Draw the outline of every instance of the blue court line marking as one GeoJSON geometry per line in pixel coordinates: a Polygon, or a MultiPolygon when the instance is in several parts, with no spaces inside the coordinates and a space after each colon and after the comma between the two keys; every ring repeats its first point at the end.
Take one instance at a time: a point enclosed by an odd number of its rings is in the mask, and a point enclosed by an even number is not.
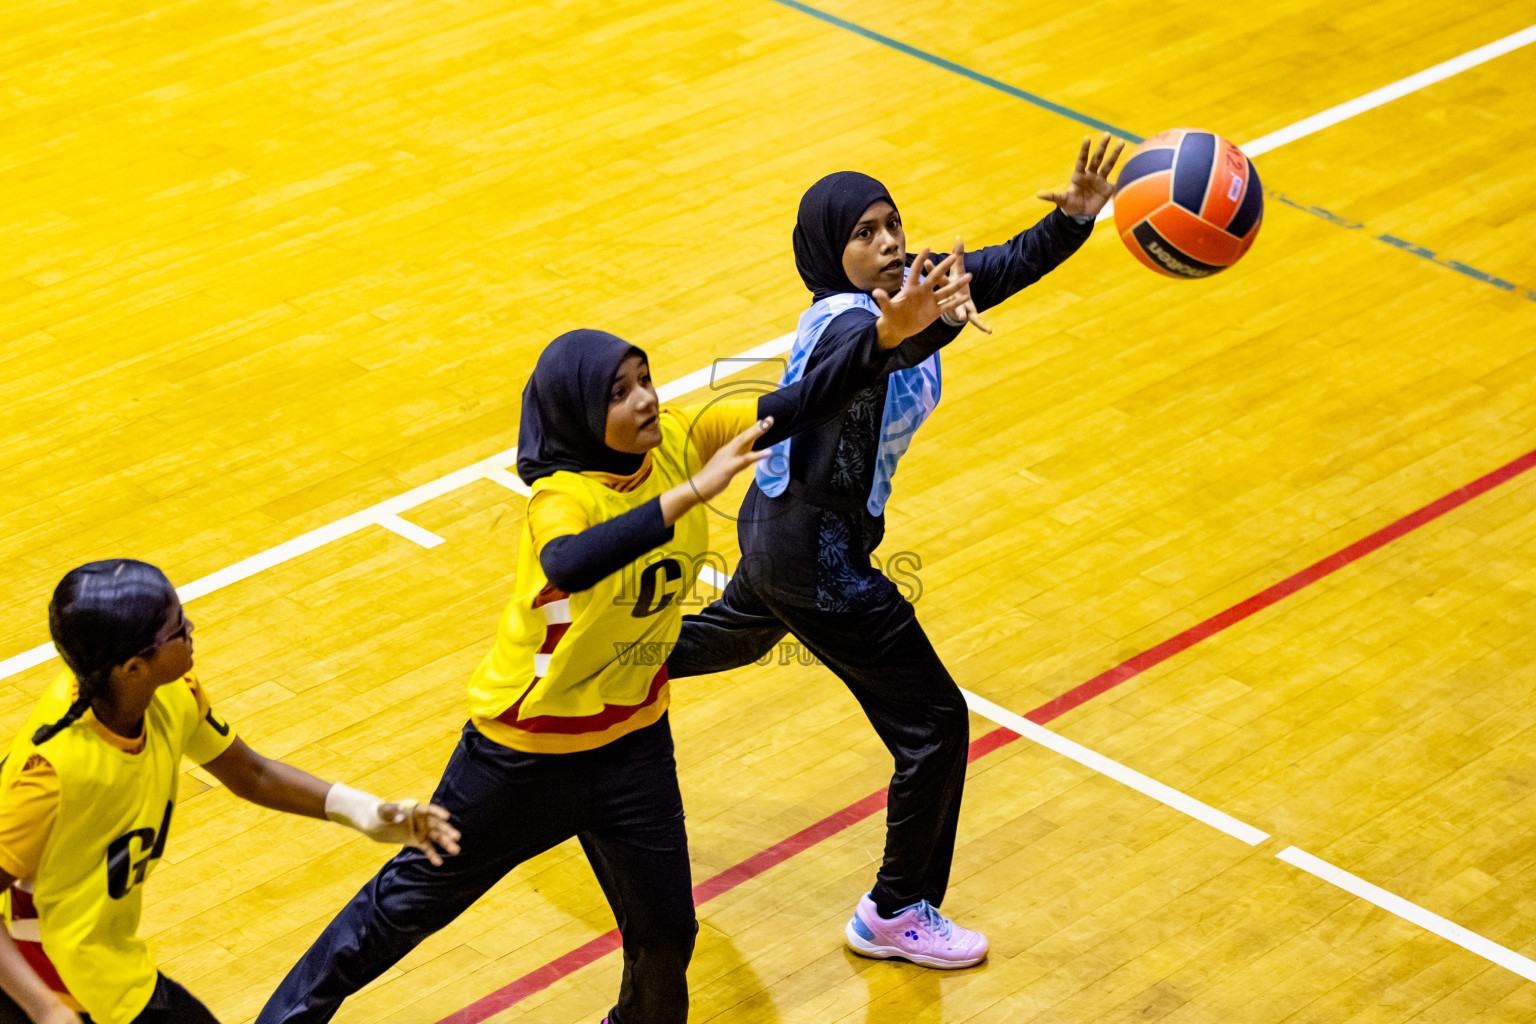
{"type": "MultiPolygon", "coordinates": [[[[932,65],[1069,119],[1138,144],[1145,140],[1141,136],[954,62],[796,0],[772,0],[777,3],[932,65]]],[[[1536,290],[1525,288],[1456,260],[1439,259],[1434,251],[1384,232],[1373,239],[1481,282],[1536,302],[1536,290]]],[[[1296,209],[1350,230],[1362,229],[1365,225],[1338,216],[1319,207],[1304,205],[1288,198],[1276,190],[1266,190],[1266,195],[1296,209]]]]}
{"type": "MultiPolygon", "coordinates": [[[[1478,269],[1458,260],[1441,258],[1434,251],[1389,233],[1369,236],[1374,240],[1491,286],[1536,302],[1536,290],[1526,288],[1478,269]]],[[[1267,189],[1266,196],[1286,205],[1347,230],[1364,230],[1365,224],[1341,216],[1321,207],[1303,204],[1274,189],[1267,189]]]]}
{"type": "Polygon", "coordinates": [[[773,0],[777,3],[950,72],[1067,118],[1138,144],[1144,141],[1143,137],[1108,123],[949,60],[905,43],[796,0],[773,0]]]}

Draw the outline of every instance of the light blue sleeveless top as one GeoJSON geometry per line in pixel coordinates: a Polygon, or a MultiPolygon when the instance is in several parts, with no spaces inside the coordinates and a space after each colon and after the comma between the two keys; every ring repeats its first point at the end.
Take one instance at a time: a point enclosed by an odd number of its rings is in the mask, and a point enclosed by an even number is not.
{"type": "MultiPolygon", "coordinates": [[[[891,478],[917,430],[940,401],[942,377],[938,351],[919,365],[890,373],[881,427],[873,483],[865,506],[871,515],[880,516],[891,493],[891,478]]],[[[819,300],[800,316],[787,370],[779,386],[788,385],[800,380],[813,350],[827,325],[837,316],[852,308],[863,308],[879,316],[878,306],[870,296],[856,292],[835,294],[819,300]]],[[[756,464],[755,481],[766,496],[777,497],[786,490],[790,477],[790,438],[772,447],[773,454],[756,464]]]]}

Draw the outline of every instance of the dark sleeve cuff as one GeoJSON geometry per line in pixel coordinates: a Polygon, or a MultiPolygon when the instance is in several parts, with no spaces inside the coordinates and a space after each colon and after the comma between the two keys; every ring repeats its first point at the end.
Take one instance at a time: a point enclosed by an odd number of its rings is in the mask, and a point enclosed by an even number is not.
{"type": "Polygon", "coordinates": [[[892,372],[917,366],[959,336],[966,324],[953,325],[947,324],[940,318],[919,333],[904,340],[896,349],[890,367],[892,372]]]}
{"type": "Polygon", "coordinates": [[[659,496],[613,519],[588,527],[579,533],[557,537],[545,544],[540,554],[540,563],[550,583],[560,590],[570,593],[586,590],[672,538],[675,530],[664,522],[659,496]]]}
{"type": "Polygon", "coordinates": [[[1069,232],[1074,236],[1085,236],[1091,232],[1095,222],[1095,217],[1089,217],[1082,218],[1065,214],[1059,207],[1055,207],[1052,212],[1058,222],[1057,226],[1069,232]]]}

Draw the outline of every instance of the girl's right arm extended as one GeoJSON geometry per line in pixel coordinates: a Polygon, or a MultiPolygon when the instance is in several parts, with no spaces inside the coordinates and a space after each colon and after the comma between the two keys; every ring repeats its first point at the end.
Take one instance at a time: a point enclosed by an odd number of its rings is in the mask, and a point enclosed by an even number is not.
{"type": "Polygon", "coordinates": [[[767,450],[753,452],[753,446],[772,425],[772,418],[757,421],[718,449],[694,477],[618,517],[588,526],[572,498],[551,491],[536,495],[529,507],[530,529],[545,576],[553,586],[569,594],[585,590],[667,541],[672,536],[672,526],[687,511],[721,493],[736,474],[771,454],[767,450]],[[553,533],[540,536],[546,523],[553,533]]]}

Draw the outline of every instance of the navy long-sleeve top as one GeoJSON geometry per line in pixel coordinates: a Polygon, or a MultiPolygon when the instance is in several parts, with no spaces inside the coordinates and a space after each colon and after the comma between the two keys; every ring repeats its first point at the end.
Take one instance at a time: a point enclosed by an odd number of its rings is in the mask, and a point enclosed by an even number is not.
{"type": "MultiPolygon", "coordinates": [[[[738,526],[743,570],[751,571],[753,587],[796,605],[834,611],[849,609],[889,587],[871,567],[869,557],[884,536],[884,517],[869,514],[865,502],[871,490],[886,396],[888,373],[853,397],[841,413],[797,434],[790,447],[790,487],[777,498],[769,498],[753,483],[744,501],[738,526]]],[[[1080,223],[1056,210],[1005,243],[966,253],[966,269],[972,274],[971,295],[979,310],[990,309],[1035,282],[1078,250],[1092,232],[1092,222],[1080,223]]],[[[823,361],[837,362],[869,349],[877,335],[876,315],[862,308],[841,313],[828,324],[806,364],[805,375],[813,375],[823,361]]],[[[887,370],[916,366],[957,336],[961,329],[938,322],[899,345],[887,370]]]]}

